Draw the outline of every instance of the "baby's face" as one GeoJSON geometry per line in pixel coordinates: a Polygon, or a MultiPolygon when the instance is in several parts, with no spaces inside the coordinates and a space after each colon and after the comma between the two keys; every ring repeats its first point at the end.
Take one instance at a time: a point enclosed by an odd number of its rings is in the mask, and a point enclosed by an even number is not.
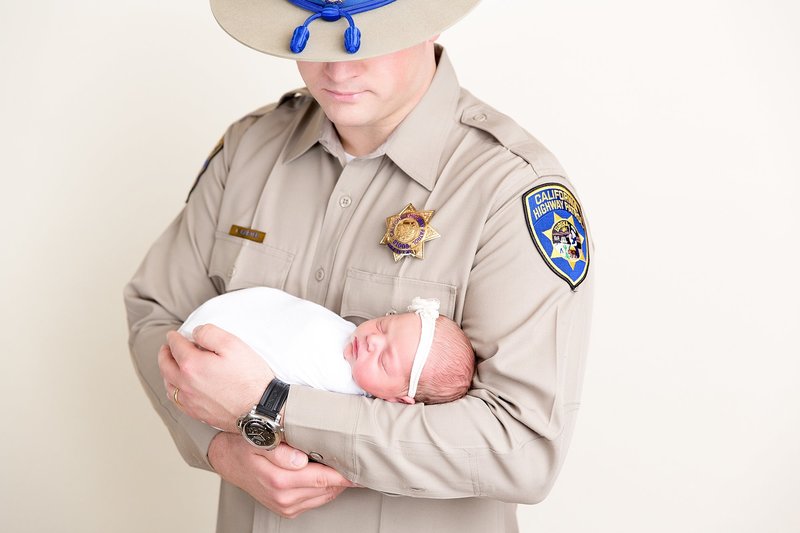
{"type": "Polygon", "coordinates": [[[406,397],[412,365],[421,334],[421,320],[415,313],[405,313],[372,319],[363,323],[356,328],[349,343],[345,347],[343,356],[351,367],[353,379],[363,389],[374,396],[392,402],[414,403],[406,397]]]}

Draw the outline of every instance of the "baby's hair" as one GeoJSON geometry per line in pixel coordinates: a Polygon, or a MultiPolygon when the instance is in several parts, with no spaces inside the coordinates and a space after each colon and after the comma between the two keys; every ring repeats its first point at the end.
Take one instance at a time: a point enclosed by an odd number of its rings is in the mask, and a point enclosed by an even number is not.
{"type": "Polygon", "coordinates": [[[445,316],[439,316],[436,323],[430,354],[423,370],[414,400],[428,404],[449,402],[463,397],[470,388],[475,366],[475,355],[471,344],[468,338],[457,324],[445,316]]]}

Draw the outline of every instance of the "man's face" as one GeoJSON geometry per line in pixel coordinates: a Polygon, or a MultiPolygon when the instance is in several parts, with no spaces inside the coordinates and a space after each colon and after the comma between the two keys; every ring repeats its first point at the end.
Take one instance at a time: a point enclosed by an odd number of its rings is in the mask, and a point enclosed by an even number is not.
{"type": "Polygon", "coordinates": [[[406,397],[412,365],[421,334],[421,322],[418,316],[412,312],[396,315],[382,317],[364,322],[356,328],[349,343],[345,347],[343,355],[351,367],[353,379],[363,389],[374,396],[393,402],[405,402],[410,403],[406,397]]]}
{"type": "Polygon", "coordinates": [[[341,135],[346,133],[347,128],[373,128],[393,130],[413,108],[426,91],[435,70],[434,47],[432,40],[401,51],[386,55],[362,60],[326,63],[298,61],[298,69],[310,92],[322,108],[328,118],[335,124],[341,135]]]}

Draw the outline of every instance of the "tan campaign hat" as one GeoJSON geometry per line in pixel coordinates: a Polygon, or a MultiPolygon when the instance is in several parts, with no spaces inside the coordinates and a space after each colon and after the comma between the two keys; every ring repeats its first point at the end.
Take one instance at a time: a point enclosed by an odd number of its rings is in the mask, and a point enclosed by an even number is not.
{"type": "Polygon", "coordinates": [[[217,21],[224,30],[238,41],[256,50],[279,57],[305,61],[337,61],[362,59],[382,55],[410,47],[438,34],[465,16],[481,0],[211,0],[212,11],[217,21]]]}

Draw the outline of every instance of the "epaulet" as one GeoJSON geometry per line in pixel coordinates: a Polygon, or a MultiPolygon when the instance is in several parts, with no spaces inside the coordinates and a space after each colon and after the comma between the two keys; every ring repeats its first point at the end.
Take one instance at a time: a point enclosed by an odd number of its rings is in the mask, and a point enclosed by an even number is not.
{"type": "Polygon", "coordinates": [[[278,106],[274,102],[263,106],[250,112],[242,117],[238,122],[243,122],[250,118],[259,118],[274,110],[278,106]]]}
{"type": "Polygon", "coordinates": [[[479,129],[489,134],[508,150],[530,164],[537,176],[555,175],[563,175],[563,168],[553,154],[535,138],[508,116],[483,103],[468,106],[463,112],[460,119],[462,124],[479,129]]]}
{"type": "Polygon", "coordinates": [[[310,94],[306,88],[300,88],[288,92],[283,95],[279,100],[276,107],[280,107],[288,103],[299,103],[300,100],[306,97],[310,97],[310,94]]]}
{"type": "MultiPolygon", "coordinates": [[[[201,178],[204,174],[213,160],[223,149],[225,136],[223,135],[209,154],[199,171],[187,196],[186,201],[187,203],[199,183],[201,178]]],[[[235,123],[240,125],[251,123],[275,109],[283,102],[283,98],[279,104],[272,103],[261,107],[245,115],[235,123]]],[[[284,95],[284,99],[288,95],[284,95]]]]}

